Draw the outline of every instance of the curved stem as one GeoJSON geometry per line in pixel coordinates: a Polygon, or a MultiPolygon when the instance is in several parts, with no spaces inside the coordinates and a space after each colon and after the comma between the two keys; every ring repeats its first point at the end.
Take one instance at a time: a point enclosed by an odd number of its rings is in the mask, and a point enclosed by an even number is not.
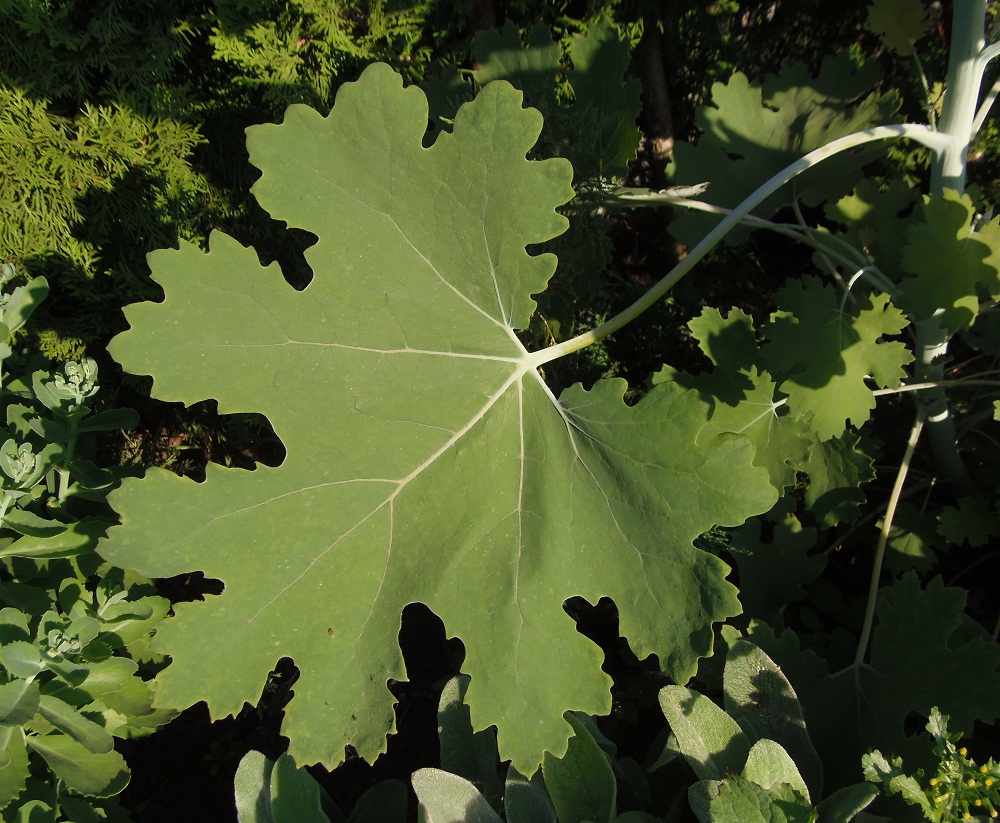
{"type": "Polygon", "coordinates": [[[997,80],[993,85],[987,95],[977,112],[972,126],[972,130],[974,135],[979,132],[988,114],[1000,91],[1000,80],[997,80]]]}
{"type": "Polygon", "coordinates": [[[814,150],[776,174],[747,198],[726,217],[663,278],[645,294],[622,312],[596,328],[554,346],[532,353],[528,359],[532,366],[537,367],[590,345],[619,330],[657,302],[678,282],[754,208],[792,179],[827,158],[860,145],[885,139],[905,137],[921,143],[938,152],[948,151],[955,141],[952,137],[934,131],[925,125],[901,124],[877,127],[842,137],[814,150]]]}
{"type": "Polygon", "coordinates": [[[875,397],[900,393],[966,385],[982,385],[1000,388],[1000,380],[992,380],[972,378],[960,379],[937,381],[933,381],[904,385],[894,388],[879,389],[872,392],[875,397]]]}
{"type": "Polygon", "coordinates": [[[862,664],[866,654],[873,625],[877,596],[886,546],[898,502],[901,496],[907,473],[924,424],[925,412],[923,408],[918,406],[915,420],[888,503],[876,547],[864,621],[854,661],[855,668],[862,664]]]}
{"type": "Polygon", "coordinates": [[[987,66],[991,61],[1000,55],[1000,42],[989,45],[981,50],[977,58],[977,67],[981,77],[987,66]]]}

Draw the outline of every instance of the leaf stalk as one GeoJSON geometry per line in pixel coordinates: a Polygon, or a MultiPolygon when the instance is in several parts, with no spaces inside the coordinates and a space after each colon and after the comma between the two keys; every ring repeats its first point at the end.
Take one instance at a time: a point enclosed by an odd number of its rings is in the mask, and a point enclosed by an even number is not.
{"type": "Polygon", "coordinates": [[[853,665],[854,669],[862,665],[867,651],[873,625],[881,574],[887,542],[898,503],[901,497],[907,474],[924,425],[926,412],[923,407],[918,406],[916,416],[888,503],[877,543],[869,589],[864,621],[853,665]]]}

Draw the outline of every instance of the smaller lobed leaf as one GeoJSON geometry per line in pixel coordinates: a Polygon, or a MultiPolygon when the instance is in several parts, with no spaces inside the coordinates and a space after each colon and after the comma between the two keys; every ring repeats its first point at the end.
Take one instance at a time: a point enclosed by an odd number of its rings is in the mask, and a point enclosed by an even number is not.
{"type": "Polygon", "coordinates": [[[941,325],[952,331],[970,327],[978,315],[980,288],[994,298],[1000,297],[1000,217],[977,229],[973,229],[975,209],[969,196],[947,189],[942,197],[926,196],[920,209],[920,219],[912,220],[905,234],[906,244],[902,254],[902,269],[911,276],[902,283],[903,295],[900,305],[916,318],[929,319],[942,309],[941,325]]]}
{"type": "Polygon", "coordinates": [[[885,46],[902,56],[914,55],[914,44],[930,30],[931,22],[927,9],[922,2],[915,2],[911,0],[873,0],[870,6],[865,24],[865,28],[879,36],[885,46]]]}
{"type": "Polygon", "coordinates": [[[764,359],[771,373],[777,377],[780,390],[788,395],[788,407],[796,414],[813,413],[809,426],[823,442],[843,433],[846,421],[858,426],[866,422],[875,406],[875,397],[865,381],[869,376],[882,388],[898,386],[906,374],[904,366],[914,358],[900,341],[883,341],[883,336],[899,334],[908,323],[901,311],[890,304],[888,296],[883,294],[856,295],[856,304],[848,309],[847,298],[816,278],[809,277],[787,284],[774,297],[780,311],[773,315],[765,330],[768,342],[764,349],[764,359]]]}

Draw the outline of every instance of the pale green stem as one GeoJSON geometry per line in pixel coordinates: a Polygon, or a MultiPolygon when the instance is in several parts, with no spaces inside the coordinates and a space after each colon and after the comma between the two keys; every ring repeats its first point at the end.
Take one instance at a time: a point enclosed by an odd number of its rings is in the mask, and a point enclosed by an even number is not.
{"type": "Polygon", "coordinates": [[[915,420],[888,503],[877,543],[869,590],[865,616],[853,667],[858,668],[864,661],[873,625],[878,592],[886,545],[899,499],[902,493],[905,481],[924,423],[925,410],[918,406],[915,420]]]}
{"type": "Polygon", "coordinates": [[[954,0],[953,27],[947,89],[939,127],[940,132],[953,138],[936,157],[932,168],[931,193],[940,196],[947,187],[961,194],[965,189],[967,157],[983,75],[989,60],[996,56],[996,46],[983,50],[986,0],[954,0]]]}
{"type": "MultiPolygon", "coordinates": [[[[863,268],[866,275],[882,289],[891,295],[896,286],[884,277],[864,254],[849,243],[840,238],[809,226],[774,222],[751,215],[745,215],[741,221],[745,225],[769,230],[796,240],[838,261],[846,268],[854,270],[863,268]],[[840,246],[846,253],[833,249],[833,245],[840,246]]],[[[615,199],[635,205],[659,205],[667,203],[692,210],[718,215],[730,215],[734,210],[695,200],[650,192],[648,196],[615,195],[615,199]]]]}
{"type": "MultiPolygon", "coordinates": [[[[950,138],[942,151],[936,154],[932,167],[930,194],[941,197],[947,188],[964,194],[967,168],[967,159],[983,74],[990,59],[997,54],[995,48],[983,49],[986,0],[955,0],[947,89],[938,131],[950,138]]],[[[974,485],[958,449],[955,426],[944,388],[938,387],[920,395],[917,402],[923,407],[928,426],[928,437],[936,465],[942,478],[959,494],[971,494],[974,485]]],[[[950,335],[941,325],[940,311],[931,318],[914,322],[916,358],[915,376],[918,383],[943,383],[945,363],[950,335]]]]}
{"type": "Polygon", "coordinates": [[[884,139],[906,137],[921,143],[938,152],[946,151],[953,140],[936,132],[925,125],[900,124],[872,128],[837,139],[806,155],[776,174],[732,211],[663,278],[639,299],[619,314],[594,329],[563,342],[530,354],[528,360],[534,368],[588,346],[619,330],[660,300],[678,282],[754,208],[792,179],[827,158],[860,145],[884,139]]]}
{"type": "Polygon", "coordinates": [[[79,437],[78,429],[79,425],[78,419],[74,417],[69,420],[70,433],[66,445],[62,468],[57,469],[58,481],[58,489],[57,496],[60,503],[64,503],[67,497],[71,480],[69,467],[72,462],[77,441],[79,437]]]}
{"type": "MultiPolygon", "coordinates": [[[[843,312],[847,302],[856,303],[856,299],[851,292],[851,287],[858,277],[864,275],[867,262],[861,264],[860,268],[853,276],[850,283],[846,283],[838,268],[830,259],[831,255],[822,250],[818,250],[817,256],[821,265],[838,285],[842,288],[844,293],[841,302],[840,311],[843,312]]],[[[791,203],[794,215],[799,226],[804,230],[808,225],[801,210],[799,200],[797,196],[793,196],[791,203]]]]}
{"type": "Polygon", "coordinates": [[[974,134],[978,133],[986,119],[990,110],[998,95],[1000,95],[1000,80],[997,80],[993,85],[978,110],[974,119],[972,128],[974,134]]]}
{"type": "Polygon", "coordinates": [[[982,49],[977,58],[978,68],[981,77],[989,63],[1000,55],[1000,42],[996,42],[982,49]]]}
{"type": "Polygon", "coordinates": [[[1000,388],[1000,381],[970,378],[939,381],[935,381],[904,385],[899,387],[874,390],[873,394],[875,397],[912,391],[918,391],[966,385],[978,385],[991,386],[1000,388]]]}

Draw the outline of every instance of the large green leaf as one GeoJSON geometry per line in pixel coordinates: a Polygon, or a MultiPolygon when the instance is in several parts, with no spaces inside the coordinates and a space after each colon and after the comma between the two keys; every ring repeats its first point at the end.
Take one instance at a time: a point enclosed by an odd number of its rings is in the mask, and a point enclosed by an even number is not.
{"type": "MultiPolygon", "coordinates": [[[[781,671],[765,653],[748,641],[741,639],[731,644],[726,661],[723,686],[726,712],[746,730],[751,730],[758,740],[768,739],[777,743],[793,760],[802,779],[808,783],[814,796],[820,797],[822,785],[822,764],[807,733],[802,708],[793,689],[781,671]]],[[[804,787],[795,786],[808,798],[811,792],[804,787]]],[[[763,786],[772,785],[753,778],[763,786]]],[[[789,783],[796,785],[794,780],[783,780],[789,783]]],[[[744,776],[752,776],[745,771],[744,776]]]]}
{"type": "Polygon", "coordinates": [[[490,728],[475,732],[472,726],[469,709],[464,700],[470,679],[466,676],[459,675],[448,681],[442,690],[438,711],[438,735],[440,751],[440,764],[442,769],[471,781],[494,809],[501,809],[503,802],[503,785],[500,778],[495,729],[490,728]]]}
{"type": "Polygon", "coordinates": [[[437,769],[425,768],[412,773],[412,784],[420,805],[420,819],[426,823],[501,823],[501,819],[472,783],[459,776],[437,769]]]}
{"type": "Polygon", "coordinates": [[[807,595],[803,586],[819,577],[826,566],[826,557],[819,553],[809,553],[816,543],[817,531],[813,528],[805,528],[794,513],[795,501],[790,495],[782,498],[768,516],[752,520],[731,532],[731,554],[739,573],[740,600],[747,615],[777,624],[787,604],[800,600],[807,595]]]}
{"type": "Polygon", "coordinates": [[[891,180],[884,189],[874,182],[862,177],[852,193],[825,207],[827,217],[844,225],[845,231],[843,237],[857,249],[872,257],[881,272],[893,278],[899,273],[906,231],[914,204],[919,200],[919,191],[900,180],[891,180]]]}
{"type": "Polygon", "coordinates": [[[752,744],[736,720],[704,695],[681,686],[666,686],[659,692],[659,702],[684,757],[701,780],[719,780],[728,773],[742,771],[752,744]]]}
{"type": "Polygon", "coordinates": [[[723,562],[692,547],[692,539],[713,524],[734,524],[774,503],[766,472],[753,468],[751,442],[736,436],[699,437],[707,415],[696,393],[658,386],[634,407],[623,403],[624,381],[604,381],[554,397],[512,329],[524,326],[556,262],[551,256],[529,257],[524,246],[545,241],[566,224],[554,209],[572,195],[567,162],[525,160],[542,124],[536,111],[521,109],[521,95],[504,82],[490,85],[457,113],[454,130],[424,150],[426,99],[381,65],[341,89],[330,117],[292,106],[283,124],[250,130],[251,158],[264,172],[254,191],[273,216],[319,236],[307,256],[316,277],[302,293],[287,286],[275,265],[262,269],[254,252],[217,233],[207,255],[188,245],[149,258],[166,301],[129,308],[132,330],[113,341],[112,351],[130,372],[153,374],[157,396],[191,403],[214,396],[223,412],[263,412],[288,450],[283,465],[249,472],[209,465],[204,485],[159,470],[126,482],[110,499],[123,520],[100,551],[115,563],[157,578],[197,569],[224,582],[226,592],[203,603],[179,604],[153,643],[174,661],[158,678],[157,705],[182,708],[204,698],[216,717],[258,700],[268,673],[282,656],[292,657],[302,673],[282,726],[297,762],[338,763],[348,743],[369,759],[379,754],[393,725],[393,700],[385,681],[406,676],[397,642],[401,609],[413,601],[426,602],[465,643],[471,717],[475,729],[497,723],[500,752],[526,774],[535,771],[545,749],[561,755],[571,731],[561,714],[569,708],[597,714],[610,710],[609,678],[600,671],[601,651],[578,633],[561,606],[567,597],[612,598],[620,605],[621,630],[641,658],[655,652],[672,678],[684,682],[712,645],[711,624],[739,611],[723,562]]]}
{"type": "Polygon", "coordinates": [[[806,799],[789,786],[780,784],[767,789],[743,777],[730,776],[713,787],[709,815],[711,823],[813,823],[815,816],[806,799]]]}
{"type": "MultiPolygon", "coordinates": [[[[607,21],[595,21],[585,33],[573,35],[569,40],[570,67],[566,65],[560,45],[546,25],[538,23],[528,31],[526,48],[515,24],[508,20],[501,30],[482,30],[476,35],[472,51],[477,68],[470,73],[480,88],[496,80],[505,80],[524,93],[526,101],[543,112],[547,122],[540,141],[572,161],[578,179],[623,177],[638,148],[640,133],[635,123],[641,109],[639,83],[626,75],[630,60],[628,45],[621,40],[615,27],[607,21]],[[567,104],[565,90],[560,88],[562,74],[567,75],[572,91],[572,104],[567,104]]],[[[426,81],[423,86],[432,102],[431,115],[440,118],[445,126],[462,102],[472,97],[473,89],[456,71],[444,78],[426,81]]]]}

